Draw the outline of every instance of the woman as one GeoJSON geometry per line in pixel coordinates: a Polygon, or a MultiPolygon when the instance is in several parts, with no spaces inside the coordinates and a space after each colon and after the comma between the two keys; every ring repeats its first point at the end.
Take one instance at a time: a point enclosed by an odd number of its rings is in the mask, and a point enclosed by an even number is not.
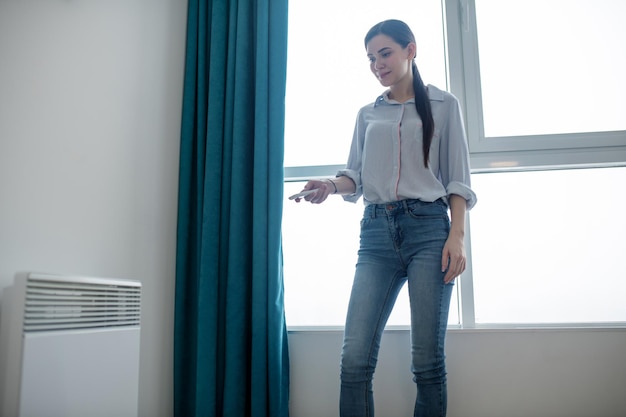
{"type": "Polygon", "coordinates": [[[366,205],[361,223],[360,247],[346,321],[341,363],[341,383],[340,410],[342,416],[374,416],[372,381],[383,331],[401,287],[407,282],[411,309],[412,370],[417,388],[414,416],[445,416],[447,401],[444,343],[454,279],[464,271],[466,264],[464,244],[465,214],[477,201],[470,187],[469,157],[459,104],[455,97],[431,85],[425,87],[415,63],[416,47],[414,35],[406,24],[397,20],[386,20],[372,27],[365,37],[365,46],[372,73],[387,90],[373,103],[363,107],[359,112],[347,165],[335,178],[308,181],[303,190],[311,193],[294,199],[322,203],[331,194],[341,194],[346,201],[355,202],[362,196],[366,205]]]}

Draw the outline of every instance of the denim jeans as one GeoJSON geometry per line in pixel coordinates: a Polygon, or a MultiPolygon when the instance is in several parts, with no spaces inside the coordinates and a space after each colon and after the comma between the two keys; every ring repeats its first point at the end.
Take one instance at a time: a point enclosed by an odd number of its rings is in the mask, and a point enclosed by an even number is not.
{"type": "Polygon", "coordinates": [[[431,203],[414,200],[405,200],[396,202],[366,206],[361,225],[360,246],[353,285],[347,315],[341,361],[340,417],[374,417],[372,381],[384,328],[398,294],[405,282],[408,286],[411,314],[412,371],[417,388],[414,416],[425,417],[440,417],[446,414],[447,398],[444,344],[451,295],[454,283],[444,284],[441,263],[442,250],[447,239],[450,227],[447,205],[441,200],[431,203]]]}

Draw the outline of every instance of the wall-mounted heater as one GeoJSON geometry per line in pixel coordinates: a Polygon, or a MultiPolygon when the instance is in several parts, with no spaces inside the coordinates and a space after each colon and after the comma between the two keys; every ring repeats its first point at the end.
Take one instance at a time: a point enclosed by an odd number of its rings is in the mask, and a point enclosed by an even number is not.
{"type": "Polygon", "coordinates": [[[2,295],[0,337],[0,416],[7,417],[136,417],[138,412],[138,396],[141,284],[135,281],[86,277],[61,276],[31,273],[16,278],[13,286],[4,289],[2,295]]]}

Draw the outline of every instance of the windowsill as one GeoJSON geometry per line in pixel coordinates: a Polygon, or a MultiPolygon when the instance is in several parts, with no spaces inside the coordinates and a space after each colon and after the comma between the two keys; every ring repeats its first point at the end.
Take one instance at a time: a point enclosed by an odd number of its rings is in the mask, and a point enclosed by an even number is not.
{"type": "MultiPolygon", "coordinates": [[[[474,327],[448,326],[448,333],[480,333],[503,332],[536,332],[591,331],[626,331],[626,322],[617,322],[613,323],[578,323],[564,324],[560,323],[548,324],[502,324],[478,325],[474,327]]],[[[343,333],[343,326],[288,326],[287,330],[289,334],[302,333],[343,333]]],[[[410,326],[387,326],[384,332],[410,332],[410,326]]]]}

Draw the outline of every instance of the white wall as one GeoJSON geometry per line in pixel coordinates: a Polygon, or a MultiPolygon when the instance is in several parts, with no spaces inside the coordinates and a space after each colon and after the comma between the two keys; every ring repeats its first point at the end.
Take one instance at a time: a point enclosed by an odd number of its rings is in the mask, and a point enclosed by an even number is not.
{"type": "Polygon", "coordinates": [[[0,289],[10,285],[16,273],[32,271],[135,279],[143,282],[142,331],[139,414],[148,417],[172,415],[172,345],[178,157],[187,4],[182,0],[0,0],[0,289]]]}
{"type": "MultiPolygon", "coordinates": [[[[626,329],[588,329],[546,330],[453,330],[448,332],[447,353],[449,400],[448,417],[626,417],[626,329]]],[[[337,415],[339,387],[339,358],[342,340],[341,331],[300,332],[294,331],[289,334],[291,357],[291,417],[332,417],[337,415]]],[[[382,417],[404,417],[412,415],[415,388],[410,371],[410,344],[408,331],[387,331],[384,336],[374,383],[376,415],[382,417]]]]}

